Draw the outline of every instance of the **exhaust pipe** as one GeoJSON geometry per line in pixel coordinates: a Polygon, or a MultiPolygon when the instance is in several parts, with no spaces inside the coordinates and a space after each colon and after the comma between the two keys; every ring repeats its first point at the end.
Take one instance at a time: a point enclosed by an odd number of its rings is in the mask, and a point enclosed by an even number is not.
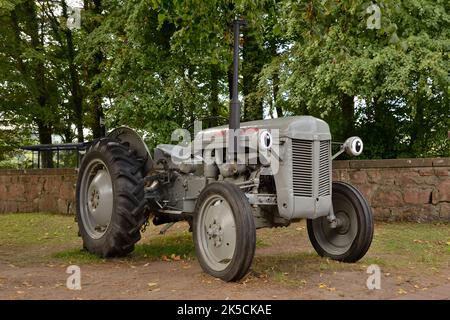
{"type": "Polygon", "coordinates": [[[239,79],[239,51],[240,33],[240,29],[241,25],[246,27],[247,23],[245,20],[236,19],[233,23],[234,42],[233,51],[233,65],[232,98],[230,104],[229,130],[230,136],[230,144],[233,140],[233,148],[228,148],[229,153],[236,153],[237,149],[237,134],[240,127],[240,119],[241,107],[239,99],[238,83],[239,79]]]}

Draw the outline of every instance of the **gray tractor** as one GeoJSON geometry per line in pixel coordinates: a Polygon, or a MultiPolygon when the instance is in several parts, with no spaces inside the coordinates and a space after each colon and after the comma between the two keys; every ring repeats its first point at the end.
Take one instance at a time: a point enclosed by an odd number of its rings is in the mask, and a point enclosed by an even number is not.
{"type": "Polygon", "coordinates": [[[326,122],[310,116],[299,116],[240,123],[237,85],[239,36],[241,20],[234,22],[235,44],[233,95],[229,125],[196,132],[192,142],[184,140],[176,145],[158,144],[152,156],[143,140],[135,131],[125,126],[112,130],[106,137],[93,141],[82,160],[77,181],[77,219],[84,246],[89,251],[103,257],[123,256],[133,251],[135,243],[140,240],[142,228],[151,217],[155,225],[164,225],[162,232],[178,221],[188,221],[192,234],[197,258],[204,272],[226,281],[237,281],[246,275],[254,258],[257,228],[286,226],[302,219],[307,219],[307,230],[311,243],[319,255],[343,262],[356,262],[364,256],[372,241],[374,227],[371,209],[363,195],[354,187],[345,182],[332,182],[332,159],[344,152],[356,156],[362,153],[363,145],[361,139],[354,137],[347,139],[333,156],[330,130],[326,122]]]}

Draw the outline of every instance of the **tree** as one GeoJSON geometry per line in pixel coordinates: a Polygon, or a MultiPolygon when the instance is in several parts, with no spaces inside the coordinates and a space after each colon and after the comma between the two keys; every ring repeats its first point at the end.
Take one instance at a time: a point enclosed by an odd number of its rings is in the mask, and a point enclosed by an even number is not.
{"type": "Polygon", "coordinates": [[[290,70],[284,74],[283,88],[290,101],[289,111],[296,112],[306,111],[329,120],[334,136],[341,140],[350,134],[360,134],[367,142],[366,157],[384,157],[442,155],[449,154],[449,144],[445,133],[449,124],[448,95],[448,77],[449,63],[444,57],[449,44],[448,29],[450,19],[448,1],[411,1],[385,1],[381,3],[381,29],[367,29],[367,7],[371,4],[365,1],[310,1],[306,3],[285,2],[285,14],[288,20],[288,32],[294,41],[292,48],[284,53],[284,61],[290,70]],[[442,148],[430,148],[437,140],[442,148]],[[360,104],[352,103],[356,99],[360,104]]]}
{"type": "Polygon", "coordinates": [[[232,21],[237,17],[248,20],[248,29],[244,30],[240,85],[243,105],[242,120],[295,115],[313,115],[324,119],[329,123],[334,139],[341,142],[350,135],[360,135],[366,143],[365,157],[377,158],[450,155],[450,143],[447,137],[449,124],[448,60],[450,9],[448,1],[415,0],[370,2],[362,0],[343,1],[325,0],[298,1],[286,0],[213,0],[209,1],[145,0],[84,0],[81,30],[69,30],[66,25],[69,14],[66,0],[7,0],[0,6],[0,120],[16,129],[29,125],[31,130],[37,131],[41,143],[50,143],[52,134],[59,134],[68,142],[85,139],[83,131],[89,128],[87,140],[102,136],[101,118],[105,118],[108,128],[125,125],[140,129],[151,146],[169,141],[173,130],[180,127],[190,128],[194,120],[206,119],[204,125],[211,126],[227,123],[223,119],[228,117],[232,69],[232,21]],[[367,28],[376,5],[381,10],[380,26],[367,28]]]}
{"type": "Polygon", "coordinates": [[[102,24],[105,18],[110,12],[110,7],[115,8],[115,1],[89,0],[83,0],[84,8],[80,34],[78,44],[79,48],[79,52],[75,60],[82,70],[82,77],[85,84],[84,89],[84,109],[86,112],[86,121],[87,127],[91,129],[92,134],[92,138],[98,138],[104,135],[104,128],[101,126],[105,116],[104,111],[105,104],[104,101],[108,96],[107,89],[104,87],[102,79],[102,68],[105,62],[105,54],[102,49],[101,42],[98,37],[101,37],[102,24]]]}
{"type": "MultiPolygon", "coordinates": [[[[1,47],[2,57],[2,75],[0,80],[2,95],[9,99],[2,99],[1,108],[5,115],[10,114],[19,115],[33,122],[37,127],[40,143],[45,144],[51,143],[51,136],[54,124],[57,120],[57,112],[55,106],[57,87],[54,80],[51,76],[46,63],[46,59],[50,54],[50,47],[45,44],[44,36],[47,26],[42,19],[42,13],[34,1],[21,1],[13,2],[9,1],[3,4],[0,12],[2,35],[1,47]]],[[[42,162],[47,167],[52,167],[51,155],[44,152],[42,162]]]]}

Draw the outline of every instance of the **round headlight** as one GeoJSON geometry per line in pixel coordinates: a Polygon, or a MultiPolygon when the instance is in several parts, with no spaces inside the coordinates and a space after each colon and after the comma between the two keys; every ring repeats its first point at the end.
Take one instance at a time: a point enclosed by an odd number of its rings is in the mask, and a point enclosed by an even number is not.
{"type": "Polygon", "coordinates": [[[362,153],[363,149],[363,143],[361,139],[362,138],[356,137],[349,137],[344,144],[345,150],[348,154],[354,156],[358,156],[362,153]]]}
{"type": "Polygon", "coordinates": [[[262,149],[266,150],[271,148],[273,143],[273,139],[272,135],[269,131],[265,130],[260,133],[260,135],[259,144],[262,149]]]}

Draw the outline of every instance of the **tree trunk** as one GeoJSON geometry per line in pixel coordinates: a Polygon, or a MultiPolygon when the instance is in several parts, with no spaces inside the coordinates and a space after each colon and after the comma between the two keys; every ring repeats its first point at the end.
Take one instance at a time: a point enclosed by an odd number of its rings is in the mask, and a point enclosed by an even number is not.
{"type": "MultiPolygon", "coordinates": [[[[67,45],[67,53],[69,65],[69,71],[70,75],[71,87],[70,85],[72,95],[71,100],[75,116],[75,122],[77,130],[77,134],[78,142],[84,142],[83,125],[83,99],[81,87],[79,80],[78,72],[76,64],[74,62],[75,56],[75,52],[72,33],[70,29],[67,28],[63,30],[66,37],[67,45]]],[[[67,5],[65,0],[62,0],[62,13],[63,17],[68,18],[67,5]]]]}
{"type": "Polygon", "coordinates": [[[411,138],[409,148],[412,153],[417,154],[423,151],[422,145],[421,141],[424,140],[424,106],[422,102],[423,100],[419,93],[416,93],[416,100],[415,104],[414,104],[416,108],[414,116],[412,122],[411,134],[411,138]]]}
{"type": "MultiPolygon", "coordinates": [[[[37,122],[38,125],[38,129],[39,139],[40,144],[52,144],[52,130],[51,126],[40,121],[37,122]]],[[[40,162],[41,168],[53,168],[53,163],[52,152],[50,151],[41,151],[40,154],[40,162]]]]}
{"type": "Polygon", "coordinates": [[[242,68],[243,78],[244,111],[244,120],[257,120],[263,118],[263,103],[262,99],[258,98],[257,92],[258,90],[258,75],[261,71],[264,64],[264,54],[259,46],[255,36],[251,33],[245,33],[244,36],[243,61],[244,60],[242,68]]]}
{"type": "Polygon", "coordinates": [[[280,106],[278,102],[279,84],[279,76],[278,72],[274,72],[272,76],[273,86],[273,99],[277,113],[278,118],[279,117],[283,117],[283,111],[281,105],[280,106]]]}
{"type": "MultiPolygon", "coordinates": [[[[283,117],[283,111],[281,106],[278,102],[279,86],[280,82],[279,73],[279,69],[272,71],[272,97],[276,112],[278,117],[283,117]]],[[[277,49],[277,45],[276,38],[271,38],[268,40],[269,44],[269,59],[272,60],[278,56],[277,49]]]]}
{"type": "Polygon", "coordinates": [[[26,68],[23,60],[22,60],[20,44],[21,40],[20,35],[20,31],[18,19],[15,10],[14,10],[12,11],[11,12],[11,26],[14,31],[14,36],[15,34],[13,45],[15,49],[15,54],[14,58],[17,62],[17,67],[21,74],[25,76],[27,75],[27,68],[26,68]]]}
{"type": "Polygon", "coordinates": [[[208,124],[210,128],[211,127],[217,126],[218,122],[217,116],[218,118],[219,114],[219,96],[220,90],[219,85],[220,71],[217,65],[211,65],[210,70],[211,77],[210,84],[210,105],[209,107],[210,113],[213,117],[217,117],[211,119],[208,124]]]}
{"type": "MultiPolygon", "coordinates": [[[[53,116],[52,111],[48,103],[48,97],[47,82],[45,76],[45,66],[43,61],[37,61],[33,69],[36,87],[36,98],[37,106],[41,112],[37,113],[35,120],[38,127],[39,140],[41,144],[52,144],[52,124],[50,118],[53,116]]],[[[26,1],[24,4],[24,9],[29,19],[27,22],[28,32],[27,32],[30,37],[32,48],[38,52],[43,50],[44,41],[43,37],[39,37],[40,33],[43,34],[43,30],[39,30],[39,21],[34,1],[26,1]]],[[[52,153],[48,151],[41,152],[41,166],[44,168],[53,168],[52,153]]]]}
{"type": "MultiPolygon", "coordinates": [[[[91,128],[94,139],[104,136],[105,132],[105,128],[101,123],[104,116],[102,105],[102,100],[103,96],[100,92],[102,85],[100,81],[97,81],[96,85],[90,88],[89,97],[90,104],[87,108],[89,111],[89,127],[91,128]]],[[[86,73],[86,83],[90,86],[92,78],[101,73],[100,66],[103,60],[103,55],[99,48],[97,52],[94,55],[94,60],[90,65],[85,65],[86,73]]],[[[102,0],[95,0],[91,1],[85,0],[84,3],[84,10],[91,10],[96,15],[102,15],[102,0]]],[[[84,24],[87,33],[90,33],[98,27],[100,23],[95,16],[92,20],[84,24]]]]}
{"type": "Polygon", "coordinates": [[[355,120],[354,109],[354,98],[355,97],[344,94],[342,97],[341,102],[341,106],[343,121],[343,137],[344,139],[353,135],[354,133],[354,124],[355,120]]]}
{"type": "MultiPolygon", "coordinates": [[[[91,128],[94,139],[99,138],[105,135],[105,129],[102,123],[104,116],[102,105],[102,98],[97,91],[101,88],[100,83],[94,87],[93,94],[91,98],[91,109],[92,119],[91,128]]],[[[99,72],[101,71],[96,71],[99,72]]]]}

